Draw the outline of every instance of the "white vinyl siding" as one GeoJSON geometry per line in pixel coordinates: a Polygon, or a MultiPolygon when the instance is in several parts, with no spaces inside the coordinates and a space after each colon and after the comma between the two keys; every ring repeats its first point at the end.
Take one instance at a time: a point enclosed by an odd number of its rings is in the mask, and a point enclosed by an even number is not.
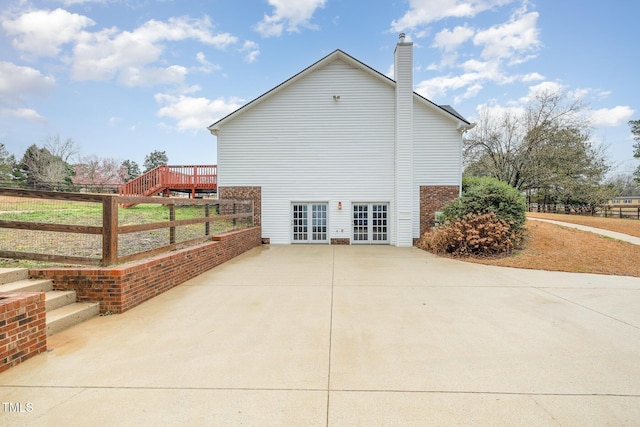
{"type": "Polygon", "coordinates": [[[419,190],[420,186],[432,185],[436,186],[460,186],[462,170],[462,140],[460,132],[456,128],[455,123],[446,115],[437,110],[438,107],[426,105],[419,101],[414,101],[414,120],[413,124],[414,136],[413,159],[413,191],[412,189],[414,219],[413,224],[413,237],[419,237],[419,190]]]}
{"type": "Polygon", "coordinates": [[[400,43],[396,46],[394,63],[396,80],[395,111],[395,200],[395,232],[392,236],[392,243],[398,246],[412,246],[413,217],[412,212],[413,208],[412,191],[413,125],[413,106],[414,102],[412,78],[413,73],[412,64],[412,43],[400,43]]]}
{"type": "Polygon", "coordinates": [[[218,138],[218,169],[220,186],[262,186],[262,234],[273,243],[289,243],[291,239],[290,211],[292,201],[325,202],[329,204],[330,238],[349,238],[351,229],[350,202],[355,201],[372,200],[392,203],[394,188],[394,112],[394,87],[341,60],[336,60],[302,78],[239,115],[221,128],[218,138]],[[338,210],[338,202],[342,202],[343,209],[338,210]]]}

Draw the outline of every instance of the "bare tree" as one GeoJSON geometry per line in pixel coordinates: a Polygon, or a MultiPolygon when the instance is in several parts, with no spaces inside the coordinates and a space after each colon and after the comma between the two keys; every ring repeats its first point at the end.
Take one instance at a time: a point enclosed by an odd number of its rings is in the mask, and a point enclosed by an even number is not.
{"type": "Polygon", "coordinates": [[[101,158],[95,155],[83,157],[78,164],[74,165],[75,175],[72,179],[73,184],[77,186],[83,186],[92,187],[102,192],[106,187],[114,187],[124,183],[128,175],[126,169],[120,161],[113,158],[101,158]]]}
{"type": "Polygon", "coordinates": [[[68,163],[74,160],[74,157],[79,154],[80,150],[74,140],[68,137],[65,141],[62,141],[59,135],[46,137],[44,146],[52,155],[60,158],[63,162],[68,163]]]}
{"type": "Polygon", "coordinates": [[[59,157],[51,154],[47,148],[40,148],[33,144],[26,150],[20,163],[18,166],[21,171],[24,180],[29,186],[50,188],[48,187],[58,187],[69,184],[71,175],[73,175],[73,171],[71,167],[59,157]]]}
{"type": "Polygon", "coordinates": [[[541,92],[522,110],[506,110],[497,114],[489,109],[481,110],[479,123],[465,139],[465,175],[470,176],[490,176],[505,182],[518,189],[533,194],[547,202],[563,204],[567,206],[595,206],[604,202],[612,192],[600,186],[609,167],[605,148],[591,143],[590,124],[585,118],[585,105],[579,100],[570,99],[562,92],[541,92]]]}
{"type": "Polygon", "coordinates": [[[589,123],[583,118],[584,104],[579,100],[569,100],[563,92],[539,92],[523,111],[508,109],[497,114],[487,107],[481,111],[477,126],[470,132],[465,140],[465,149],[464,154],[467,174],[480,176],[484,175],[491,176],[508,183],[517,189],[524,190],[539,188],[548,182],[550,175],[549,168],[558,168],[553,163],[562,159],[563,154],[561,141],[566,142],[567,131],[577,139],[587,142],[590,129],[589,123]]]}

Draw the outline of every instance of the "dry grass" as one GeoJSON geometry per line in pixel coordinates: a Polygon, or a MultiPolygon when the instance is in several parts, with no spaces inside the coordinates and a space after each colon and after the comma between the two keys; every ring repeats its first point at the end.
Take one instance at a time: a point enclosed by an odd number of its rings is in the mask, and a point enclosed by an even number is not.
{"type": "Polygon", "coordinates": [[[529,212],[526,217],[535,218],[548,219],[553,220],[576,224],[588,226],[605,229],[631,235],[636,237],[640,237],[640,221],[632,219],[608,218],[585,216],[542,213],[529,212]]]}
{"type": "MultiPolygon", "coordinates": [[[[484,264],[533,269],[631,276],[640,277],[640,246],[630,244],[595,234],[553,224],[541,222],[527,221],[528,236],[525,248],[515,252],[512,256],[500,258],[480,259],[464,259],[468,261],[484,264]]],[[[637,221],[626,220],[583,217],[572,217],[561,215],[545,216],[543,218],[562,220],[566,222],[570,218],[581,224],[623,232],[630,234],[624,226],[640,227],[637,221]],[[591,220],[603,220],[597,222],[591,220]]]]}

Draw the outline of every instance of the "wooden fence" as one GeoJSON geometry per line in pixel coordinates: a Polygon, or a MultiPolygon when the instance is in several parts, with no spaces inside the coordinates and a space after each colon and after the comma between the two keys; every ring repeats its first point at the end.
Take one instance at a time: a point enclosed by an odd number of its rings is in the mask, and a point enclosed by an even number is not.
{"type": "Polygon", "coordinates": [[[567,206],[560,204],[543,204],[529,203],[527,210],[531,212],[551,213],[572,215],[595,216],[599,216],[609,218],[620,218],[640,220],[640,207],[628,207],[608,205],[599,205],[591,208],[567,206]]]}
{"type": "Polygon", "coordinates": [[[10,210],[0,207],[0,254],[0,258],[22,259],[84,265],[99,265],[106,266],[141,259],[182,247],[198,244],[211,239],[215,234],[253,226],[253,201],[148,197],[126,197],[115,195],[37,191],[0,188],[0,201],[11,203],[16,200],[27,199],[34,202],[27,209],[15,208],[10,210]],[[55,202],[70,204],[99,204],[102,214],[85,224],[66,221],[49,221],[22,219],[4,219],[11,214],[17,215],[23,213],[39,218],[38,211],[49,210],[56,211],[55,202]],[[38,251],[38,245],[30,244],[29,237],[20,236],[21,231],[50,233],[53,237],[48,237],[48,246],[63,245],[65,241],[80,246],[84,243],[76,243],[84,236],[101,236],[97,249],[93,248],[95,255],[68,255],[38,251]],[[121,218],[123,211],[123,206],[135,204],[139,206],[154,205],[166,210],[166,220],[143,221],[124,223],[121,218]],[[134,233],[154,232],[157,236],[159,231],[163,232],[160,241],[155,241],[155,247],[130,248],[126,254],[118,247],[123,237],[134,236],[126,241],[136,241],[134,233]],[[177,207],[197,213],[186,219],[176,219],[177,207]],[[190,229],[186,239],[177,239],[177,230],[183,230],[190,229]],[[15,250],[26,247],[31,250],[15,250]],[[75,240],[67,236],[76,236],[75,240]]]}

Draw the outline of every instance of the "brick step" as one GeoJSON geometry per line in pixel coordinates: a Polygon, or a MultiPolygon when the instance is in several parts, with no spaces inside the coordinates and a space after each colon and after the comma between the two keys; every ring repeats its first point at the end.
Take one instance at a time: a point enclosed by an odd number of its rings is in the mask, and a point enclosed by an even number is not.
{"type": "Polygon", "coordinates": [[[99,303],[77,303],[76,291],[59,291],[53,290],[53,281],[46,279],[28,279],[28,269],[0,269],[0,292],[45,292],[45,297],[47,336],[81,322],[89,318],[99,314],[99,303]]]}
{"type": "Polygon", "coordinates": [[[64,306],[48,312],[46,317],[47,335],[48,336],[74,325],[84,321],[99,314],[100,308],[99,303],[95,303],[75,302],[75,303],[64,306]]]}

